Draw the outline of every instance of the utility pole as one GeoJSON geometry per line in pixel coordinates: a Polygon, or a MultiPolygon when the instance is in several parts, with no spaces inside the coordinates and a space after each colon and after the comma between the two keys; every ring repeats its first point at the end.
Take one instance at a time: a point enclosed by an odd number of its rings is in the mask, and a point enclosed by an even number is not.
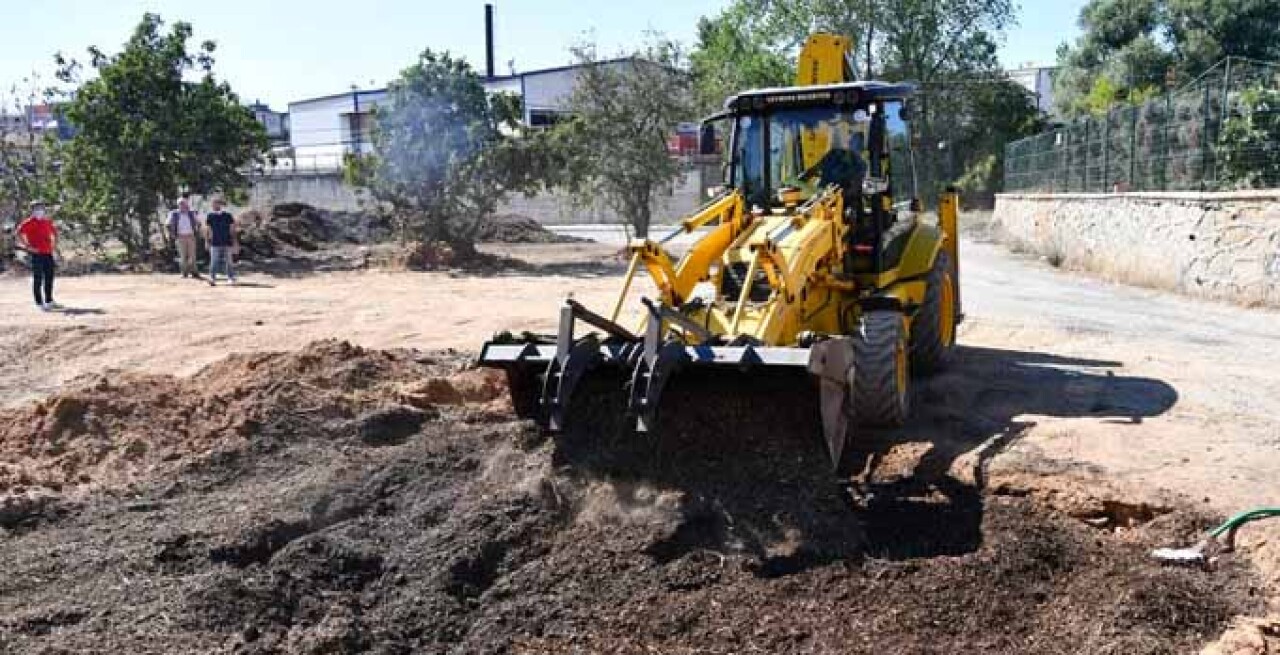
{"type": "Polygon", "coordinates": [[[362,155],[360,106],[359,97],[359,90],[357,85],[352,85],[353,107],[353,111],[351,125],[353,148],[354,154],[358,157],[362,155]]]}

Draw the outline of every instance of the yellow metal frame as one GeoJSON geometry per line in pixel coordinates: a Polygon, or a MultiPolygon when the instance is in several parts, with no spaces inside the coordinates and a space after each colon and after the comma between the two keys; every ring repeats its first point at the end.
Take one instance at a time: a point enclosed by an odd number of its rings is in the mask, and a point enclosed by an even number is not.
{"type": "Polygon", "coordinates": [[[808,37],[797,62],[796,86],[808,86],[838,83],[848,81],[846,58],[852,47],[852,40],[846,36],[818,33],[808,37]]]}
{"type": "MultiPolygon", "coordinates": [[[[712,227],[676,262],[657,241],[636,239],[628,245],[631,257],[620,295],[610,318],[617,321],[637,273],[643,269],[657,286],[661,303],[672,308],[682,307],[691,322],[706,328],[709,333],[728,341],[745,336],[770,346],[795,345],[803,332],[838,334],[853,328],[846,323],[851,311],[855,317],[864,302],[889,300],[906,310],[924,303],[928,275],[940,251],[950,253],[949,281],[958,280],[957,197],[953,191],[941,195],[937,226],[916,221],[897,265],[878,274],[843,276],[846,226],[842,193],[835,186],[819,190],[811,199],[798,206],[788,203],[774,212],[748,212],[744,197],[735,190],[718,196],[681,223],[684,233],[712,227]],[[692,307],[685,306],[699,282],[712,282],[721,289],[719,276],[730,267],[745,271],[742,287],[734,298],[717,297],[714,302],[692,307]],[[767,281],[770,297],[759,301],[751,298],[756,279],[762,274],[767,281]]],[[[800,56],[797,85],[837,83],[848,80],[846,56],[852,43],[848,38],[824,34],[811,35],[800,56]]],[[[959,316],[958,288],[948,298],[959,316]]],[[[698,343],[699,335],[684,333],[687,343],[698,343]]],[[[909,331],[911,312],[903,312],[909,331]]],[[[885,197],[886,209],[892,209],[891,199],[885,197]]],[[[680,330],[673,323],[662,328],[680,330]]]]}

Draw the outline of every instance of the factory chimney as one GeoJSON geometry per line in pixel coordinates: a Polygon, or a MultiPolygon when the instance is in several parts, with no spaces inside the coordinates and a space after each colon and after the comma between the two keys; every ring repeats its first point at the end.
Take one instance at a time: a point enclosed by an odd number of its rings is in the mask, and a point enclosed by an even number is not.
{"type": "Polygon", "coordinates": [[[486,77],[492,79],[495,75],[494,32],[494,8],[493,4],[485,3],[485,34],[486,56],[486,77]]]}

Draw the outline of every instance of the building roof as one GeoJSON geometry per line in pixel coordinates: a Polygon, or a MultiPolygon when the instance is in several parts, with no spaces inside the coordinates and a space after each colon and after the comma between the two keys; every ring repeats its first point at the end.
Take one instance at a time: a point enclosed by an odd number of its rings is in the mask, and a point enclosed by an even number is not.
{"type": "Polygon", "coordinates": [[[366,96],[378,96],[387,94],[387,87],[381,88],[357,88],[357,90],[347,91],[340,93],[331,93],[327,96],[308,97],[308,99],[289,101],[289,107],[296,105],[305,105],[323,100],[332,100],[338,97],[343,97],[355,95],[366,96]]]}

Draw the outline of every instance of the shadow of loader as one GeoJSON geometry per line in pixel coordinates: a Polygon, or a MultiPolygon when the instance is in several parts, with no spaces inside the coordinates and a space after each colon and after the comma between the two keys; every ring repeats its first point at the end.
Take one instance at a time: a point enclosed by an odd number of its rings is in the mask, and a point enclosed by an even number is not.
{"type": "Polygon", "coordinates": [[[754,557],[754,571],[761,576],[785,575],[832,562],[870,557],[895,560],[969,553],[981,546],[982,486],[962,483],[946,473],[957,457],[983,446],[980,467],[1023,434],[1030,424],[1020,416],[1101,417],[1134,424],[1167,411],[1179,397],[1174,389],[1160,380],[1114,375],[1119,362],[1076,359],[1049,354],[962,346],[947,370],[917,383],[915,417],[899,431],[856,431],[857,450],[869,470],[897,443],[927,441],[928,449],[909,476],[886,485],[868,487],[860,502],[852,504],[846,487],[835,480],[821,442],[816,393],[808,375],[770,371],[734,372],[690,370],[675,377],[664,396],[657,436],[632,432],[625,416],[625,382],[619,374],[594,374],[581,382],[566,430],[556,438],[555,463],[585,477],[644,483],[684,492],[683,522],[674,533],[648,551],[656,560],[669,561],[691,551],[744,552],[754,557]]]}

